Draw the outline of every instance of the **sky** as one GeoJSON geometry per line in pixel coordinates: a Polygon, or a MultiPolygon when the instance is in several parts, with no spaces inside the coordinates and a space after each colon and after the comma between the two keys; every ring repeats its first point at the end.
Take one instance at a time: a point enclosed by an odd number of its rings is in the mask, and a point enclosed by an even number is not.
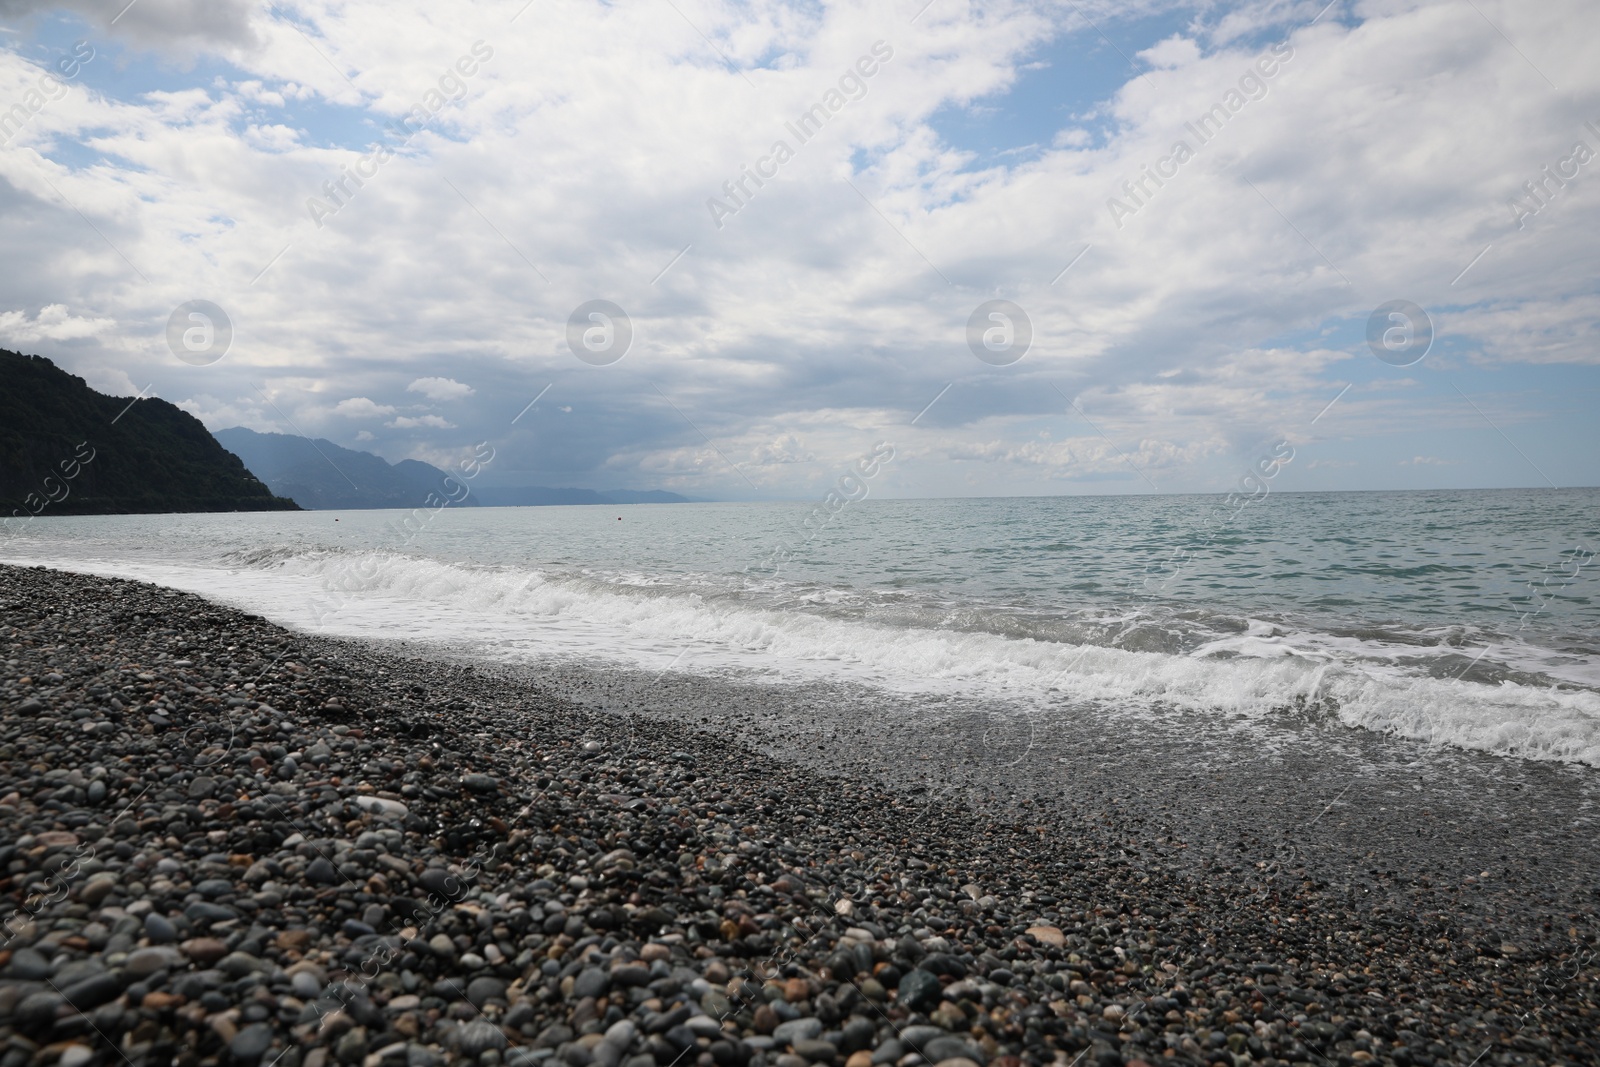
{"type": "Polygon", "coordinates": [[[1592,60],[1600,9],[1582,0],[1156,2],[1152,0],[898,0],[840,3],[699,0],[247,3],[239,0],[0,0],[0,347],[46,356],[106,393],[165,397],[216,430],[243,425],[446,466],[493,449],[479,484],[669,489],[699,499],[810,499],[888,447],[870,491],[884,497],[1226,492],[1264,477],[1285,491],[1600,485],[1600,65],[1592,60]]]}

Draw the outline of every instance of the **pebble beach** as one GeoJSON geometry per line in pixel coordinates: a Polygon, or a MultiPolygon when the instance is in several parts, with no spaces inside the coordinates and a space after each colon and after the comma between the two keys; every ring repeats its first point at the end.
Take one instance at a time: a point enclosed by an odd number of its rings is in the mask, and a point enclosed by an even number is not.
{"type": "Polygon", "coordinates": [[[1151,858],[1132,843],[1157,832],[1110,810],[1088,814],[1035,804],[995,812],[863,774],[834,774],[827,752],[785,756],[687,716],[623,720],[510,673],[287,631],[263,619],[159,586],[34,568],[0,567],[0,1067],[245,1064],[249,1067],[438,1067],[443,1064],[664,1067],[1012,1067],[1019,1064],[1579,1064],[1600,1062],[1593,908],[1540,918],[1541,939],[1463,924],[1444,894],[1415,909],[1359,907],[1296,863],[1262,864],[1248,880],[1151,858]]]}

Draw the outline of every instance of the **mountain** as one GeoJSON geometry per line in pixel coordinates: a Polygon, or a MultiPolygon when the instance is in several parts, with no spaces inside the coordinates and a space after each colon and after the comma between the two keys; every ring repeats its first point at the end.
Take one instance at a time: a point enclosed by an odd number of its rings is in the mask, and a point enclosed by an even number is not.
{"type": "Polygon", "coordinates": [[[606,498],[605,503],[618,504],[690,503],[690,499],[669,491],[657,490],[612,490],[601,492],[601,496],[606,498]]]}
{"type": "Polygon", "coordinates": [[[109,397],[90,389],[85,381],[60,369],[47,359],[0,350],[0,515],[18,520],[29,515],[298,510],[293,501],[276,496],[215,440],[199,420],[164,400],[109,397]]]}
{"type": "MultiPolygon", "coordinates": [[[[244,461],[244,465],[276,493],[291,498],[305,509],[364,509],[425,507],[431,493],[446,497],[445,472],[424,462],[408,459],[392,465],[375,454],[340,447],[329,441],[275,433],[262,433],[240,427],[216,431],[216,440],[244,461]]],[[[475,504],[476,491],[460,504],[475,504]]]]}
{"type": "Polygon", "coordinates": [[[473,489],[473,498],[483,506],[603,505],[666,503],[689,503],[689,499],[668,491],[656,490],[641,491],[633,490],[598,491],[572,488],[513,487],[484,487],[473,489]]]}
{"type": "MultiPolygon", "coordinates": [[[[216,439],[277,494],[291,498],[305,509],[422,508],[431,494],[459,496],[460,488],[445,489],[446,472],[421,461],[407,459],[392,465],[375,454],[343,448],[327,440],[256,431],[238,427],[215,432],[216,439]]],[[[605,492],[583,489],[481,487],[468,482],[470,494],[456,506],[527,506],[589,504],[604,505],[689,502],[683,496],[660,490],[621,490],[605,492]]]]}

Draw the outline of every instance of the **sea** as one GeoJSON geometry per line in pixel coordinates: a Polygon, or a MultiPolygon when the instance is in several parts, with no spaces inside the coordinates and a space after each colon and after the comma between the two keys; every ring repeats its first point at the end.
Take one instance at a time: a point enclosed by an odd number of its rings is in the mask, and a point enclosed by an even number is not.
{"type": "Polygon", "coordinates": [[[1152,722],[1195,711],[1217,714],[1246,730],[1314,709],[1344,727],[1505,758],[1600,768],[1600,489],[1272,494],[1249,503],[1213,495],[1071,497],[790,502],[73,517],[41,515],[0,533],[0,560],[148,581],[201,594],[306,633],[394,642],[511,665],[611,670],[766,687],[828,682],[907,708],[920,696],[1008,705],[1046,719],[1093,707],[1152,722]]]}

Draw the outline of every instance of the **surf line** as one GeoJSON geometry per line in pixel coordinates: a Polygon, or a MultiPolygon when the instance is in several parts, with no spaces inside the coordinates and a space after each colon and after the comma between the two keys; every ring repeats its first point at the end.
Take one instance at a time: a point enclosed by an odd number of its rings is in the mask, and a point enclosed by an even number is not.
{"type": "MultiPolygon", "coordinates": [[[[1572,567],[1570,573],[1557,573],[1560,579],[1557,590],[1545,595],[1531,581],[1525,584],[1531,595],[1530,602],[1538,605],[1521,614],[1514,634],[1522,632],[1533,618],[1543,613],[1546,606],[1566,588],[1577,582],[1584,568],[1592,562],[1596,554],[1595,550],[1579,545],[1572,549],[1562,551],[1561,559],[1572,567]]],[[[1492,643],[1486,643],[1476,656],[1453,678],[1458,681],[1466,676],[1492,648],[1492,643]]],[[[1551,576],[1547,575],[1540,584],[1546,589],[1550,588],[1551,576]]],[[[1550,569],[1547,563],[1543,570],[1547,573],[1550,569]]]]}
{"type": "MultiPolygon", "coordinates": [[[[458,461],[456,473],[447,474],[441,486],[445,495],[430,490],[424,502],[425,506],[411,509],[396,523],[388,523],[384,529],[395,538],[396,547],[402,549],[413,543],[441,511],[453,504],[461,504],[470,494],[469,481],[477,476],[495,457],[495,448],[484,440],[473,446],[474,458],[458,461]]],[[[343,610],[357,594],[371,589],[377,582],[381,563],[376,554],[369,554],[355,561],[341,560],[336,573],[323,575],[322,590],[328,598],[314,597],[310,605],[317,628],[323,628],[332,616],[343,610]]]]}
{"type": "MultiPolygon", "coordinates": [[[[1153,600],[1182,573],[1184,564],[1198,551],[1209,547],[1222,527],[1234,521],[1250,503],[1266,499],[1270,492],[1269,481],[1295,458],[1295,450],[1285,435],[1253,463],[1239,479],[1239,486],[1246,496],[1231,492],[1224,497],[1221,509],[1213,509],[1206,514],[1204,536],[1191,548],[1175,545],[1164,561],[1153,561],[1145,566],[1146,577],[1139,583],[1145,590],[1143,600],[1147,603],[1153,600]],[[1161,567],[1171,567],[1171,573],[1158,580],[1153,579],[1152,572],[1161,567]],[[1221,515],[1231,505],[1233,511],[1221,515]]],[[[1046,684],[1046,690],[1057,687],[1097,645],[1085,641],[1076,657],[1046,684]]],[[[1352,387],[1348,383],[1308,422],[1308,427],[1320,420],[1352,387]]],[[[1319,671],[1312,680],[1305,699],[1314,700],[1323,674],[1319,671]]]]}

